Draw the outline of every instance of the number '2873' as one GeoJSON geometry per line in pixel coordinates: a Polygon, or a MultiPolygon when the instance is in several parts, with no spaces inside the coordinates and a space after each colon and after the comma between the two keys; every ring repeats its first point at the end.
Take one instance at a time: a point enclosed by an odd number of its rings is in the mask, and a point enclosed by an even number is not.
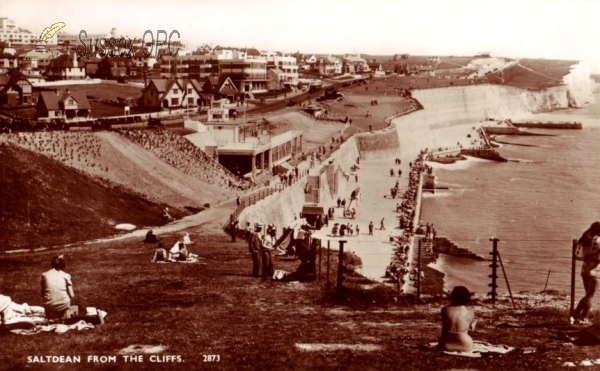
{"type": "Polygon", "coordinates": [[[220,362],[220,355],[203,355],[203,361],[206,362],[220,362]]]}

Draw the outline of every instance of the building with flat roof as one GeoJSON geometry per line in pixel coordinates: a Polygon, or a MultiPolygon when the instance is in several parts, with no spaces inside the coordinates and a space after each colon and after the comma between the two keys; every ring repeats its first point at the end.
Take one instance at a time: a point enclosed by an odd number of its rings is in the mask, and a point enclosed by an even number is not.
{"type": "MultiPolygon", "coordinates": [[[[0,41],[6,42],[11,45],[32,45],[36,43],[34,39],[40,36],[39,34],[35,34],[28,30],[18,27],[15,21],[6,17],[0,17],[0,41]]],[[[53,45],[57,45],[57,34],[46,40],[46,44],[53,45]]],[[[40,32],[47,26],[52,25],[50,24],[43,26],[40,32]]]]}
{"type": "Polygon", "coordinates": [[[291,160],[294,156],[302,151],[302,132],[291,130],[278,132],[266,130],[261,124],[254,122],[249,123],[241,119],[232,120],[228,114],[227,100],[212,101],[209,111],[209,120],[201,125],[186,125],[186,127],[199,132],[191,134],[189,139],[207,153],[213,155],[221,165],[237,175],[255,178],[260,172],[271,171],[276,166],[291,160]],[[198,126],[203,126],[200,131],[198,126]]]}

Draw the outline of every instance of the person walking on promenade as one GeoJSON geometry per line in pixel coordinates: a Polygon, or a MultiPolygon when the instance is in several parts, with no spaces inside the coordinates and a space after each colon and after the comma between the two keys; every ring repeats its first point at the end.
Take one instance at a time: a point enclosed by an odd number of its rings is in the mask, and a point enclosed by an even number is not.
{"type": "Polygon", "coordinates": [[[402,171],[400,168],[398,171],[398,177],[401,177],[402,173],[402,171]]]}
{"type": "Polygon", "coordinates": [[[581,273],[585,291],[585,296],[579,302],[570,321],[576,323],[586,323],[586,318],[592,306],[594,296],[599,284],[600,274],[600,247],[599,243],[600,231],[600,221],[595,221],[590,228],[584,232],[578,241],[578,246],[582,249],[583,261],[581,273]]]}
{"type": "Polygon", "coordinates": [[[239,206],[240,206],[241,202],[240,197],[241,196],[237,195],[236,200],[236,205],[239,206]]]}
{"type": "Polygon", "coordinates": [[[394,177],[392,176],[394,176],[394,170],[392,169],[390,169],[390,176],[394,177]]]}
{"type": "Polygon", "coordinates": [[[382,218],[380,224],[380,230],[385,230],[384,222],[384,218],[382,218]]]}
{"type": "Polygon", "coordinates": [[[356,231],[356,236],[359,236],[360,232],[360,228],[358,224],[357,224],[355,229],[356,231]]]}
{"type": "Polygon", "coordinates": [[[263,241],[262,230],[263,226],[261,223],[257,223],[254,231],[251,236],[249,245],[250,253],[252,257],[253,265],[253,277],[257,278],[260,277],[261,265],[261,252],[263,249],[263,241]]]}
{"type": "Polygon", "coordinates": [[[372,236],[373,236],[373,234],[374,226],[372,220],[369,224],[368,229],[369,227],[369,235],[372,236]]]}
{"type": "Polygon", "coordinates": [[[337,204],[338,209],[341,205],[341,200],[338,196],[337,203],[337,204]]]}

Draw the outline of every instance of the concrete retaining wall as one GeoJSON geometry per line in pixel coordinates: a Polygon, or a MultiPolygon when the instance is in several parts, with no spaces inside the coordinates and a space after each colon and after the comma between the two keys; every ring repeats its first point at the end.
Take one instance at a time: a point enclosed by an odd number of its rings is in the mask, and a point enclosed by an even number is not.
{"type": "MultiPolygon", "coordinates": [[[[238,218],[240,228],[245,228],[247,222],[253,223],[258,222],[266,224],[272,223],[280,228],[289,225],[294,219],[294,214],[299,215],[302,210],[305,198],[304,191],[306,180],[302,180],[289,187],[260,201],[255,204],[244,209],[240,214],[238,218]]],[[[318,165],[310,171],[310,175],[319,175],[321,184],[320,188],[322,204],[325,209],[333,205],[335,199],[339,196],[349,198],[350,194],[356,187],[356,183],[351,178],[349,182],[341,175],[342,171],[348,173],[351,166],[355,163],[356,159],[359,155],[354,138],[353,137],[341,144],[340,148],[332,154],[325,164],[318,165]],[[328,165],[329,160],[333,160],[334,173],[338,178],[338,193],[334,195],[330,188],[325,171],[320,175],[320,169],[328,165]]]]}
{"type": "Polygon", "coordinates": [[[392,124],[390,128],[384,130],[373,132],[357,134],[354,137],[356,141],[356,145],[362,159],[367,160],[374,160],[395,157],[400,149],[400,143],[396,126],[392,124]]]}

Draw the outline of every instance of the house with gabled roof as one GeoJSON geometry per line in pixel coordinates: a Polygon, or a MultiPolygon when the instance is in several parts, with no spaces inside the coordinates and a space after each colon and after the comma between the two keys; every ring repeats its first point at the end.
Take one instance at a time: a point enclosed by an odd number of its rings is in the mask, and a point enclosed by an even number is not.
{"type": "Polygon", "coordinates": [[[202,85],[195,79],[179,79],[178,82],[182,88],[184,92],[184,96],[181,104],[186,107],[207,106],[211,99],[206,100],[207,96],[203,94],[202,89],[202,85]]]}
{"type": "Polygon", "coordinates": [[[90,117],[91,110],[91,106],[85,94],[78,92],[71,92],[68,90],[61,92],[57,90],[55,91],[42,91],[39,96],[36,108],[36,118],[73,120],[82,119],[86,119],[90,117]]]}
{"type": "Polygon", "coordinates": [[[57,57],[50,61],[50,62],[46,69],[47,71],[47,80],[77,80],[86,78],[85,67],[79,65],[77,57],[75,53],[64,54],[57,57]]]}
{"type": "Polygon", "coordinates": [[[343,62],[343,72],[353,74],[358,73],[369,72],[370,68],[366,60],[358,55],[345,55],[343,62]]]}
{"type": "Polygon", "coordinates": [[[317,64],[318,66],[318,70],[321,75],[327,75],[325,76],[333,75],[337,75],[342,73],[342,62],[338,58],[330,56],[325,56],[320,58],[317,64]]]}
{"type": "Polygon", "coordinates": [[[210,94],[212,100],[216,100],[227,99],[231,102],[239,101],[241,96],[243,96],[243,92],[239,91],[229,76],[222,76],[220,77],[206,77],[202,90],[204,94],[210,94]]]}
{"type": "Polygon", "coordinates": [[[33,102],[32,95],[33,86],[26,76],[17,70],[10,74],[0,75],[0,106],[11,106],[31,104],[33,102]]]}
{"type": "Polygon", "coordinates": [[[150,79],[147,86],[142,91],[142,95],[139,102],[139,105],[145,107],[162,108],[181,107],[185,93],[182,86],[175,80],[165,79],[150,79]]]}

